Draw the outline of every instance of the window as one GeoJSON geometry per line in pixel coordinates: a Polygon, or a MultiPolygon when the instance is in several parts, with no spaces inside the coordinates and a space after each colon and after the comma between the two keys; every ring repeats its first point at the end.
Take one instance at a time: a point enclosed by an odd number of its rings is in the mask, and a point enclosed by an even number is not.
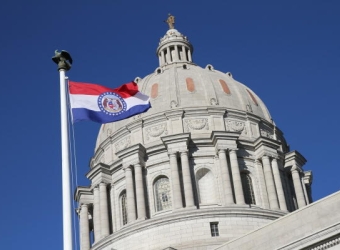
{"type": "Polygon", "coordinates": [[[127,224],[127,206],[126,193],[124,190],[120,197],[121,214],[122,224],[123,225],[127,224]]]}
{"type": "Polygon", "coordinates": [[[170,191],[170,186],[169,179],[166,177],[161,177],[154,183],[154,187],[155,201],[156,211],[159,211],[171,209],[172,205],[170,191]]]}
{"type": "Polygon", "coordinates": [[[251,177],[250,177],[248,173],[241,173],[242,186],[243,188],[245,199],[245,203],[248,204],[256,204],[255,199],[252,183],[251,177]]]}
{"type": "Polygon", "coordinates": [[[219,236],[218,222],[210,222],[210,226],[211,234],[212,237],[216,237],[219,236]]]}

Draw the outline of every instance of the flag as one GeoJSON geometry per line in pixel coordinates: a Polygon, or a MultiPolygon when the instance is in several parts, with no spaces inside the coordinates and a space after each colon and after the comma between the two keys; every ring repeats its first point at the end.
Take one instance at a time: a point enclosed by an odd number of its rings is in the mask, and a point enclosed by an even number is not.
{"type": "Polygon", "coordinates": [[[147,111],[151,107],[149,97],[139,92],[137,84],[135,82],[131,82],[114,89],[108,88],[100,85],[87,83],[69,81],[69,94],[73,120],[73,122],[88,120],[100,123],[106,123],[118,121],[147,111]]]}

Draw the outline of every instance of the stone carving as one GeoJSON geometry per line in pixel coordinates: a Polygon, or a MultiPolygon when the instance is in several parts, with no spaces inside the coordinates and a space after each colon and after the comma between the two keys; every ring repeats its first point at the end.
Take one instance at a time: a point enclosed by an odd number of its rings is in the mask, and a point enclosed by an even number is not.
{"type": "Polygon", "coordinates": [[[218,101],[214,98],[211,98],[210,100],[210,104],[213,105],[218,105],[218,101]]]}
{"type": "Polygon", "coordinates": [[[170,107],[173,108],[177,107],[178,105],[178,103],[174,100],[172,100],[170,104],[170,107]]]}
{"type": "Polygon", "coordinates": [[[252,106],[248,104],[247,103],[246,108],[247,112],[249,112],[253,113],[252,106]]]}
{"type": "Polygon", "coordinates": [[[202,118],[200,119],[189,119],[185,120],[185,132],[190,132],[192,130],[201,130],[206,129],[204,130],[209,130],[208,118],[202,118]]]}
{"type": "Polygon", "coordinates": [[[231,120],[227,120],[226,123],[226,130],[229,131],[236,132],[240,132],[244,131],[244,134],[247,134],[245,127],[245,123],[240,121],[231,120]]]}
{"type": "Polygon", "coordinates": [[[108,128],[110,129],[107,129],[107,136],[110,136],[112,133],[112,129],[108,128]]]}
{"type": "Polygon", "coordinates": [[[261,128],[260,130],[261,136],[266,137],[271,139],[275,139],[274,138],[273,132],[267,129],[261,128]]]}
{"type": "Polygon", "coordinates": [[[128,137],[126,137],[115,144],[116,150],[116,152],[120,151],[130,146],[131,144],[131,140],[130,136],[128,137]]]}
{"type": "Polygon", "coordinates": [[[167,135],[168,133],[166,124],[160,124],[155,126],[147,128],[146,129],[146,140],[149,140],[151,136],[152,137],[158,137],[162,135],[162,134],[167,135]]]}

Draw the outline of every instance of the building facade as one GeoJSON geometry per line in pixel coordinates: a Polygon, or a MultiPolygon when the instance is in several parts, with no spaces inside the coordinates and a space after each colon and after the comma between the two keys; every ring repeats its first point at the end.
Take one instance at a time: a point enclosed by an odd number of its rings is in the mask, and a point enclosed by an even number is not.
{"type": "Polygon", "coordinates": [[[211,64],[203,68],[195,64],[192,59],[193,47],[188,38],[171,27],[161,39],[157,51],[159,65],[154,72],[143,78],[135,78],[140,91],[150,96],[152,108],[145,113],[114,123],[105,124],[101,127],[87,177],[91,184],[86,187],[78,187],[74,197],[79,204],[80,240],[82,250],[161,249],[215,249],[246,235],[253,231],[269,224],[275,220],[311,203],[311,190],[312,176],[311,172],[302,170],[306,160],[298,151],[290,150],[281,130],[275,125],[265,104],[250,88],[235,80],[230,73],[219,72],[211,64]]]}

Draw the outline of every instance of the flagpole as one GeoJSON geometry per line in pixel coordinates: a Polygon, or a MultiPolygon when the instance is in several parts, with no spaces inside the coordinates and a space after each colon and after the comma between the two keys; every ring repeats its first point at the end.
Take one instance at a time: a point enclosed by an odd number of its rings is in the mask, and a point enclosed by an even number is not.
{"type": "Polygon", "coordinates": [[[71,210],[72,212],[71,197],[70,170],[69,157],[68,131],[67,116],[66,86],[65,77],[65,72],[71,69],[72,59],[68,52],[64,51],[58,52],[56,49],[55,56],[51,59],[58,65],[58,69],[60,77],[60,97],[61,119],[61,138],[62,160],[62,195],[63,217],[63,242],[64,250],[73,250],[72,233],[72,217],[71,210]]]}

